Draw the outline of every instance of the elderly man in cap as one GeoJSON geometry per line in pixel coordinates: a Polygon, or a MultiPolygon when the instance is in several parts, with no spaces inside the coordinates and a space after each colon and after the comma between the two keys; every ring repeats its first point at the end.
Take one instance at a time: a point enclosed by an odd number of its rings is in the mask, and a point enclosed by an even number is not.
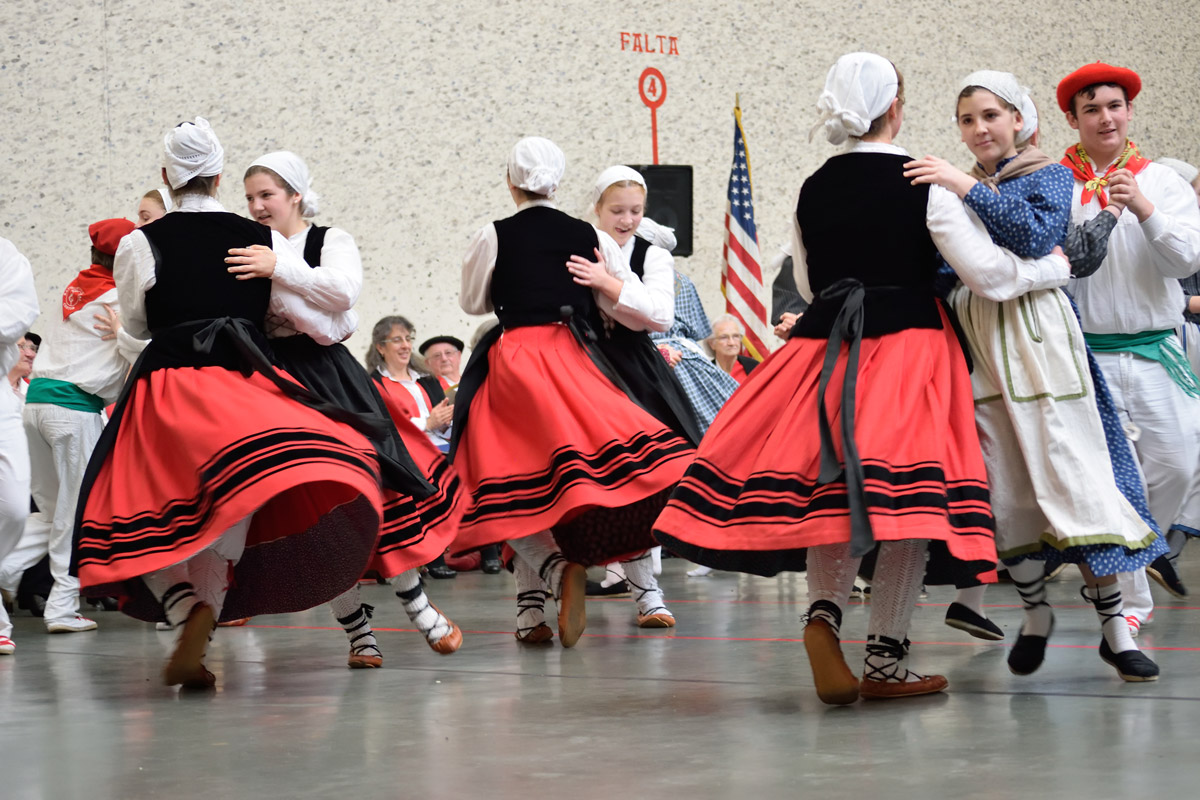
{"type": "Polygon", "coordinates": [[[103,428],[103,408],[116,400],[129,367],[146,344],[126,334],[121,328],[115,281],[112,272],[114,254],[121,239],[136,227],[127,219],[105,219],[88,227],[91,244],[91,265],[76,276],[63,292],[61,319],[55,316],[44,340],[27,392],[23,418],[31,465],[31,491],[41,514],[28,517],[21,540],[0,566],[0,586],[15,589],[22,573],[49,552],[54,584],[44,610],[44,622],[49,633],[68,633],[96,629],[96,623],[79,615],[79,582],[69,572],[76,505],[85,468],[103,428]]]}
{"type": "Polygon", "coordinates": [[[462,340],[452,336],[443,335],[430,338],[423,342],[418,349],[433,375],[437,377],[444,390],[456,388],[461,378],[461,362],[464,345],[462,340]]]}
{"type": "MultiPolygon", "coordinates": [[[[1097,216],[1111,202],[1126,207],[1109,239],[1107,259],[1102,268],[1089,278],[1072,280],[1069,288],[1078,303],[1082,328],[1109,385],[1145,475],[1150,511],[1165,532],[1179,517],[1196,472],[1200,448],[1200,386],[1179,345],[1174,330],[1181,325],[1184,300],[1179,281],[1200,270],[1200,212],[1193,189],[1173,170],[1144,158],[1127,134],[1142,79],[1131,70],[1098,62],[1084,66],[1064,78],[1057,87],[1057,101],[1069,125],[1079,133],[1079,143],[1068,148],[1062,162],[1076,175],[1071,221],[1079,225],[1097,216]]],[[[1145,571],[1119,574],[1126,614],[1132,633],[1149,620],[1153,607],[1145,571]]]]}

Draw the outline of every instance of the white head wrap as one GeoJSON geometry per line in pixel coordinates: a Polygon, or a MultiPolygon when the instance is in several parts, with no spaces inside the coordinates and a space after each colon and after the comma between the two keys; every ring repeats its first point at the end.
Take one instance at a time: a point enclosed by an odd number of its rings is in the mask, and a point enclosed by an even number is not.
{"type": "Polygon", "coordinates": [[[1021,110],[1023,98],[1028,94],[1028,88],[1022,87],[1015,76],[1010,73],[991,70],[980,70],[972,73],[962,80],[959,87],[959,94],[968,87],[975,86],[985,89],[1016,108],[1021,110]]]}
{"type": "Polygon", "coordinates": [[[1027,91],[1022,98],[1022,102],[1018,105],[1023,119],[1023,129],[1016,134],[1015,144],[1019,146],[1030,140],[1038,130],[1039,122],[1036,106],[1027,91]]]}
{"type": "Polygon", "coordinates": [[[319,211],[319,196],[311,187],[311,175],[304,161],[297,155],[289,151],[276,151],[265,155],[255,160],[250,166],[262,166],[275,172],[293,190],[302,197],[301,213],[304,218],[313,218],[319,211]]]}
{"type": "Polygon", "coordinates": [[[550,196],[556,191],[565,171],[565,156],[559,147],[549,140],[541,137],[528,137],[520,140],[513,148],[508,159],[508,176],[514,186],[537,195],[550,196]]]}
{"type": "Polygon", "coordinates": [[[1182,177],[1190,184],[1195,180],[1200,173],[1196,167],[1186,162],[1171,158],[1157,158],[1155,162],[1172,169],[1182,177]]]}
{"type": "Polygon", "coordinates": [[[223,167],[223,149],[207,120],[198,116],[194,122],[184,122],[167,132],[164,137],[165,155],[164,164],[171,189],[179,189],[195,176],[219,176],[223,167]]]}
{"type": "Polygon", "coordinates": [[[599,202],[605,190],[614,184],[625,181],[630,181],[639,184],[645,192],[647,186],[643,177],[640,173],[627,166],[616,165],[608,168],[601,172],[596,181],[593,191],[592,201],[594,205],[599,202]]]}
{"type": "Polygon", "coordinates": [[[156,190],[160,196],[166,212],[170,212],[174,208],[174,203],[171,197],[169,190],[163,187],[157,187],[156,190]]]}
{"type": "Polygon", "coordinates": [[[810,140],[817,130],[823,127],[827,138],[832,144],[840,145],[850,136],[861,136],[869,130],[871,122],[887,111],[898,92],[899,80],[895,68],[887,59],[871,53],[857,52],[841,56],[827,74],[825,85],[817,104],[820,120],[810,131],[810,140]]]}

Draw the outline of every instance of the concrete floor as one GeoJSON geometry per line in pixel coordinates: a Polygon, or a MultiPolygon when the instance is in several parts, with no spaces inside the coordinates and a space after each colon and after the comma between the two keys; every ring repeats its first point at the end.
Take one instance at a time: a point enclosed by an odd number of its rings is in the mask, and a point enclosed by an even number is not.
{"type": "MultiPolygon", "coordinates": [[[[116,613],[97,612],[98,632],[50,636],[24,612],[16,618],[17,656],[0,658],[0,799],[135,798],[609,798],[819,797],[823,798],[1076,797],[1194,797],[1200,768],[1195,748],[1200,736],[1200,602],[1174,601],[1155,586],[1159,609],[1139,641],[1164,670],[1158,683],[1125,684],[1097,657],[1097,616],[1080,601],[1072,573],[1051,586],[1058,622],[1047,663],[1034,677],[1016,678],[1003,661],[1021,620],[1011,585],[989,589],[990,614],[1008,633],[1007,643],[982,643],[941,624],[950,591],[935,588],[914,615],[914,667],[947,674],[952,690],[942,695],[832,709],[817,701],[801,643],[804,576],[761,579],[721,572],[703,580],[685,578],[686,562],[667,560],[663,583],[680,626],[671,632],[641,632],[634,626],[631,600],[590,601],[588,633],[575,649],[521,647],[512,639],[512,578],[473,573],[430,584],[430,596],[465,629],[461,652],[444,658],[427,649],[386,587],[366,587],[386,661],[382,671],[346,670],[346,640],[326,609],[255,620],[249,627],[219,630],[208,660],[220,683],[216,693],[184,696],[159,684],[159,671],[174,636],[116,613]]],[[[843,625],[852,666],[861,659],[867,611],[856,605],[843,625]]],[[[1200,591],[1200,545],[1193,545],[1182,564],[1184,580],[1200,591]]]]}

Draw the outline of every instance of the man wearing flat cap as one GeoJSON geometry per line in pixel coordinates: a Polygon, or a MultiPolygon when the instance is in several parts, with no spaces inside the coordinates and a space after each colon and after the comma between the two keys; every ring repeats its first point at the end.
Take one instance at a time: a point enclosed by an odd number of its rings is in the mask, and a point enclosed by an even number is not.
{"type": "Polygon", "coordinates": [[[437,377],[443,389],[446,390],[457,387],[461,377],[461,361],[464,345],[462,340],[452,336],[442,335],[430,338],[423,342],[418,349],[420,353],[425,359],[432,374],[437,377]]]}
{"type": "MultiPolygon", "coordinates": [[[[1079,133],[1079,143],[1068,148],[1062,162],[1076,175],[1071,221],[1077,226],[1097,216],[1109,203],[1125,208],[1109,239],[1107,257],[1101,269],[1090,277],[1072,280],[1069,287],[1079,306],[1082,329],[1107,380],[1145,475],[1151,512],[1164,534],[1178,519],[1200,463],[1200,384],[1178,345],[1175,329],[1181,325],[1184,302],[1179,280],[1200,270],[1200,210],[1190,186],[1173,170],[1143,157],[1127,134],[1135,100],[1143,85],[1135,71],[1098,62],[1084,66],[1062,79],[1056,97],[1069,125],[1079,133]]],[[[1119,574],[1126,616],[1133,632],[1149,619],[1153,606],[1144,570],[1119,574]]]]}
{"type": "Polygon", "coordinates": [[[136,227],[127,219],[105,219],[88,227],[91,244],[91,265],[76,276],[63,292],[61,315],[53,315],[27,390],[23,419],[29,447],[32,495],[42,514],[29,517],[19,544],[0,565],[0,586],[15,587],[22,573],[49,552],[54,584],[44,609],[44,622],[49,633],[66,633],[93,630],[97,623],[79,615],[79,581],[69,574],[76,505],[85,469],[103,427],[102,409],[116,400],[130,364],[135,361],[146,343],[130,336],[121,329],[116,286],[112,271],[114,254],[121,239],[136,227]]]}

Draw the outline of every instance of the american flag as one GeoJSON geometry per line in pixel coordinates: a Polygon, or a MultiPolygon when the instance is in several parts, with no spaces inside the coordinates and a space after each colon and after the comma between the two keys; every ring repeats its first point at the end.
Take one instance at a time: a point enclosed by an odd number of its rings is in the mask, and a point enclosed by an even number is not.
{"type": "Polygon", "coordinates": [[[735,106],[734,158],[728,185],[722,264],[721,290],[726,299],[726,311],[740,319],[745,330],[744,346],[749,355],[761,361],[769,352],[766,346],[770,332],[767,322],[766,289],[764,285],[756,226],[754,219],[750,165],[744,138],[740,106],[735,106]]]}

